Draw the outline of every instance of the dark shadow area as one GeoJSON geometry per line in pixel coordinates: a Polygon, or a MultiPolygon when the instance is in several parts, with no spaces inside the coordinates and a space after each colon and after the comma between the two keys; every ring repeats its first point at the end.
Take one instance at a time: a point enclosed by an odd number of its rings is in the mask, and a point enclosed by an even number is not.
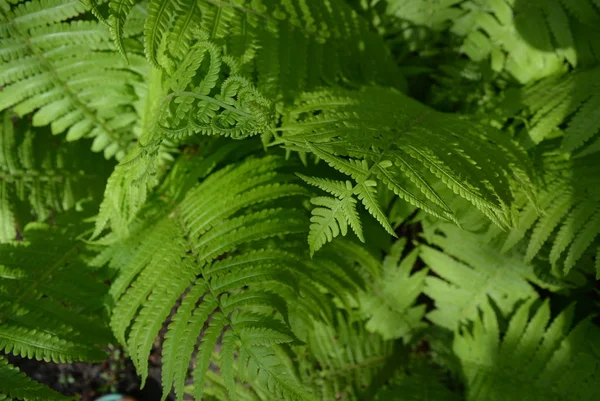
{"type": "MultiPolygon", "coordinates": [[[[157,363],[150,360],[149,375],[144,387],[140,388],[141,382],[131,361],[123,352],[121,348],[112,347],[106,360],[100,363],[85,363],[81,362],[63,363],[43,362],[4,354],[10,362],[31,378],[65,395],[81,397],[81,401],[93,401],[103,395],[117,393],[134,398],[137,401],[160,401],[162,396],[160,368],[157,363]]],[[[172,400],[171,396],[166,400],[172,400]]]]}

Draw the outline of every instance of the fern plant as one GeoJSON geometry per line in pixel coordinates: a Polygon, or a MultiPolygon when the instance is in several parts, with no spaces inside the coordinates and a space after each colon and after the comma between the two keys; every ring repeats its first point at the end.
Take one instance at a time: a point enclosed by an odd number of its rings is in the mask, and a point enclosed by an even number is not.
{"type": "MultiPolygon", "coordinates": [[[[4,353],[41,360],[59,362],[82,361],[101,361],[106,357],[101,347],[113,340],[107,325],[107,303],[106,296],[108,288],[103,281],[112,274],[96,269],[91,269],[86,261],[91,255],[83,243],[77,241],[73,234],[82,229],[79,221],[74,223],[69,220],[59,222],[53,227],[45,223],[34,222],[27,225],[23,233],[24,241],[0,245],[0,267],[1,271],[0,290],[1,315],[0,348],[4,353]]],[[[0,393],[16,399],[63,400],[68,398],[50,390],[22,374],[3,357],[1,362],[0,393]]]]}
{"type": "Polygon", "coordinates": [[[511,399],[594,400],[598,391],[597,279],[600,274],[600,232],[597,93],[600,9],[597,1],[423,0],[0,0],[0,399],[35,400],[68,399],[21,373],[13,361],[23,357],[62,363],[102,360],[106,344],[118,344],[128,353],[144,384],[150,375],[149,358],[156,346],[160,347],[163,399],[278,401],[498,400],[511,399]]]}

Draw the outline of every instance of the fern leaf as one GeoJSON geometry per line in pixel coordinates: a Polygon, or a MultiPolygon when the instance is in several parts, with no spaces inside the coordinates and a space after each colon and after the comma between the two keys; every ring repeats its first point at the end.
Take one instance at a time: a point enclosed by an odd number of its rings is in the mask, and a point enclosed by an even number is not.
{"type": "Polygon", "coordinates": [[[199,23],[201,16],[199,5],[194,1],[185,0],[180,2],[179,7],[175,14],[173,26],[169,33],[168,43],[170,44],[167,50],[171,54],[173,54],[174,58],[179,58],[183,56],[193,41],[194,31],[195,30],[199,29],[199,23]]]}
{"type": "Polygon", "coordinates": [[[49,132],[24,128],[24,122],[19,122],[14,126],[8,113],[3,113],[0,129],[0,145],[2,149],[0,158],[1,186],[0,216],[2,226],[0,242],[7,242],[16,239],[16,227],[25,225],[32,217],[30,211],[22,212],[23,206],[32,210],[38,220],[43,221],[53,212],[61,212],[76,208],[83,208],[86,202],[97,198],[102,186],[110,165],[99,157],[83,157],[86,145],[79,143],[69,144],[52,137],[49,132]]]}
{"type": "Polygon", "coordinates": [[[392,247],[389,254],[384,260],[381,267],[381,276],[376,278],[371,285],[372,290],[361,296],[361,310],[368,319],[365,326],[368,331],[378,333],[386,340],[398,338],[408,339],[424,326],[421,320],[426,312],[422,305],[414,305],[417,297],[423,292],[427,270],[423,270],[410,274],[418,257],[418,250],[412,252],[400,261],[407,240],[399,240],[392,247]]]}
{"type": "Polygon", "coordinates": [[[600,232],[600,211],[596,210],[589,220],[577,234],[573,240],[573,242],[569,249],[569,252],[565,261],[565,275],[574,266],[576,261],[580,259],[584,252],[600,232]]]}
{"type": "Polygon", "coordinates": [[[324,178],[314,177],[309,177],[299,173],[296,173],[303,181],[341,199],[352,195],[352,191],[353,187],[350,181],[345,182],[332,180],[324,178]]]}
{"type": "Polygon", "coordinates": [[[555,228],[569,211],[569,208],[573,194],[566,192],[568,193],[560,194],[553,202],[550,208],[546,212],[547,214],[540,219],[533,230],[528,246],[525,258],[528,261],[532,260],[534,256],[538,253],[540,249],[555,228]]]}
{"type": "Polygon", "coordinates": [[[4,356],[0,356],[0,395],[0,399],[21,399],[27,401],[61,401],[72,400],[73,397],[64,396],[37,382],[31,379],[24,374],[20,372],[18,368],[12,366],[4,356]],[[5,395],[11,398],[1,398],[5,395]]]}
{"type": "Polygon", "coordinates": [[[157,50],[165,33],[169,26],[170,20],[177,3],[165,0],[151,0],[148,6],[148,16],[145,23],[144,29],[145,45],[145,49],[147,57],[155,66],[159,65],[157,57],[157,50]]]}
{"type": "Polygon", "coordinates": [[[127,61],[127,55],[123,45],[123,28],[128,14],[137,1],[135,0],[109,0],[109,6],[110,10],[109,21],[110,29],[113,40],[118,50],[127,61]]]}
{"type": "Polygon", "coordinates": [[[597,106],[599,100],[595,93],[595,88],[586,83],[595,80],[600,70],[594,67],[593,69],[578,71],[561,76],[548,78],[528,87],[516,89],[514,94],[520,97],[519,102],[503,106],[505,113],[511,116],[522,109],[526,117],[531,117],[528,135],[537,143],[546,138],[552,133],[558,131],[561,126],[566,125],[562,142],[562,150],[568,152],[578,152],[583,153],[594,150],[591,146],[596,138],[600,128],[598,120],[593,111],[597,106]]]}
{"type": "MultiPolygon", "coordinates": [[[[178,399],[183,399],[188,368],[193,353],[197,350],[194,373],[196,398],[200,399],[217,341],[223,337],[229,344],[218,353],[219,366],[230,376],[222,378],[232,394],[238,391],[231,380],[231,371],[240,379],[239,369],[246,367],[249,381],[265,390],[272,391],[289,400],[310,399],[310,395],[289,377],[278,356],[272,353],[271,347],[298,341],[292,331],[289,305],[293,303],[295,312],[312,317],[311,309],[320,316],[328,302],[324,292],[339,293],[340,299],[349,298],[345,291],[356,292],[363,277],[355,270],[355,256],[331,252],[310,260],[299,236],[307,233],[308,218],[300,203],[309,193],[302,187],[293,183],[294,176],[278,173],[277,169],[288,168],[294,164],[278,157],[268,156],[261,159],[253,158],[218,170],[200,182],[187,186],[185,193],[166,203],[171,207],[165,211],[165,199],[154,199],[141,210],[141,220],[146,213],[155,216],[149,225],[132,224],[130,229],[145,231],[142,238],[137,230],[128,238],[114,244],[97,263],[108,260],[120,273],[110,290],[117,303],[112,313],[111,326],[117,339],[126,346],[143,380],[147,374],[147,357],[163,322],[168,319],[172,306],[176,306],[163,343],[163,373],[164,395],[174,388],[178,399]],[[282,250],[273,247],[273,238],[290,238],[282,250]],[[163,256],[152,252],[158,245],[171,251],[163,256]],[[285,208],[268,208],[277,199],[285,208]],[[299,293],[310,294],[309,299],[299,301],[299,293]],[[327,266],[328,274],[315,274],[327,266]],[[198,335],[202,342],[196,347],[198,335]],[[311,278],[317,277],[318,287],[311,278]]],[[[187,171],[196,163],[203,164],[201,158],[185,161],[187,171]]],[[[180,173],[177,167],[166,180],[175,183],[180,173]]],[[[197,176],[184,176],[193,183],[197,176]]]]}
{"type": "Polygon", "coordinates": [[[368,180],[358,184],[355,190],[358,197],[360,199],[367,210],[381,225],[389,234],[395,237],[396,235],[387,218],[381,209],[378,201],[376,198],[376,190],[375,188],[376,182],[368,180]]]}
{"type": "Polygon", "coordinates": [[[563,148],[565,152],[572,152],[586,143],[586,142],[600,131],[600,120],[595,112],[600,106],[600,96],[594,95],[584,103],[572,119],[570,120],[569,125],[565,131],[565,136],[563,142],[563,148]]]}
{"type": "MultiPolygon", "coordinates": [[[[194,370],[193,375],[195,386],[195,400],[202,400],[203,385],[205,378],[205,374],[209,367],[212,354],[215,346],[223,329],[227,322],[222,314],[216,313],[211,322],[202,339],[202,342],[198,350],[196,367],[194,370]]],[[[180,398],[183,399],[183,393],[180,398]]],[[[207,315],[204,320],[209,316],[207,315]]]]}
{"type": "MultiPolygon", "coordinates": [[[[86,265],[84,246],[75,239],[81,227],[67,223],[61,219],[55,227],[40,223],[30,223],[22,233],[26,241],[0,245],[0,257],[0,348],[6,353],[39,360],[59,362],[86,361],[102,361],[106,356],[100,347],[111,341],[112,335],[106,329],[102,307],[108,287],[102,282],[104,278],[86,265]]],[[[37,386],[20,388],[20,390],[32,389],[33,394],[24,393],[26,398],[35,394],[37,386]]]]}
{"type": "Polygon", "coordinates": [[[0,17],[7,28],[0,32],[0,57],[8,64],[2,75],[3,89],[0,95],[0,110],[12,108],[20,117],[33,112],[33,125],[51,125],[53,134],[58,134],[67,131],[67,140],[74,140],[84,137],[94,138],[93,151],[104,151],[106,158],[122,159],[135,138],[132,129],[136,121],[136,114],[132,105],[136,97],[133,87],[139,85],[145,72],[139,56],[131,56],[131,68],[125,65],[123,58],[111,48],[108,28],[96,22],[83,20],[68,20],[83,13],[85,6],[77,1],[32,0],[2,11],[0,17]],[[22,64],[25,68],[12,68],[22,64]]]}
{"type": "Polygon", "coordinates": [[[317,197],[311,199],[311,203],[318,207],[312,208],[312,214],[310,231],[308,241],[312,254],[318,250],[325,244],[331,241],[339,235],[346,236],[349,223],[359,238],[364,241],[362,230],[356,209],[356,199],[349,197],[342,199],[337,199],[329,197],[317,197]]]}
{"type": "Polygon", "coordinates": [[[568,308],[556,317],[550,324],[550,311],[549,302],[544,302],[529,319],[533,302],[529,301],[520,306],[510,320],[506,334],[501,341],[499,326],[492,306],[488,303],[483,305],[483,316],[476,319],[471,331],[465,329],[455,338],[453,348],[461,362],[463,371],[467,381],[467,398],[471,400],[502,400],[506,397],[518,397],[524,386],[531,390],[531,400],[542,400],[550,398],[575,400],[593,396],[596,390],[595,378],[596,372],[590,373],[583,365],[594,362],[598,357],[591,349],[597,346],[597,329],[585,318],[571,330],[572,308],[568,308]],[[563,368],[569,366],[568,371],[563,368]]]}
{"type": "Polygon", "coordinates": [[[385,361],[394,352],[392,342],[383,340],[379,335],[367,332],[362,321],[355,321],[356,316],[346,314],[338,310],[331,324],[314,322],[308,335],[307,341],[307,349],[301,348],[297,351],[297,359],[296,366],[300,364],[300,372],[304,372],[303,382],[307,383],[315,389],[315,393],[318,399],[332,399],[337,394],[344,393],[350,399],[360,399],[367,387],[380,375],[389,373],[385,361]],[[317,364],[322,367],[320,372],[313,369],[301,369],[305,367],[313,366],[317,364]]]}
{"type": "Polygon", "coordinates": [[[356,183],[354,191],[389,233],[393,233],[374,198],[373,185],[378,180],[402,197],[436,215],[455,220],[454,215],[432,184],[439,179],[457,195],[466,199],[501,227],[511,226],[514,220],[510,206],[518,187],[525,188],[530,187],[527,177],[531,172],[530,167],[522,163],[525,158],[521,150],[495,132],[489,132],[482,127],[463,119],[440,115],[424,106],[393,91],[369,88],[359,92],[351,92],[331,90],[307,94],[300,98],[295,109],[289,111],[289,122],[280,128],[282,135],[277,141],[294,150],[312,153],[340,172],[352,178],[356,183]],[[488,162],[492,158],[498,162],[497,148],[490,143],[500,144],[502,161],[492,165],[488,162]],[[481,173],[481,168],[496,170],[493,179],[481,173]],[[448,153],[446,141],[451,141],[456,151],[448,153]],[[427,202],[411,191],[422,192],[427,202]],[[403,109],[401,114],[388,108],[397,105],[394,110],[403,109]],[[399,180],[406,177],[408,185],[399,180]],[[481,157],[488,152],[489,158],[481,157]]]}
{"type": "Polygon", "coordinates": [[[447,237],[435,236],[431,241],[432,245],[440,246],[445,252],[441,252],[430,247],[423,247],[420,256],[430,269],[440,277],[427,277],[424,293],[435,300],[437,309],[429,313],[427,317],[436,324],[453,330],[457,328],[461,322],[475,318],[479,310],[487,301],[487,297],[491,297],[505,315],[509,313],[515,302],[535,297],[535,292],[527,280],[535,281],[537,285],[543,285],[535,276],[532,266],[520,261],[520,255],[509,257],[500,253],[491,246],[484,246],[477,235],[464,232],[455,227],[445,225],[443,231],[447,237]]]}
{"type": "Polygon", "coordinates": [[[577,234],[577,230],[584,225],[594,213],[596,207],[594,203],[587,201],[589,202],[583,202],[572,210],[563,223],[558,233],[550,254],[551,264],[556,265],[561,255],[567,248],[570,245],[577,234]]]}

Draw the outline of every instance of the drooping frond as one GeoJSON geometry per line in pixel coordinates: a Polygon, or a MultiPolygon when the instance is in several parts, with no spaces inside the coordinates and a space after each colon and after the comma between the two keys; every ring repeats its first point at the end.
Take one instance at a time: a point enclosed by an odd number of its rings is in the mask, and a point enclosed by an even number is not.
{"type": "Polygon", "coordinates": [[[54,391],[31,379],[24,374],[20,372],[18,368],[10,364],[4,356],[0,355],[0,400],[8,400],[15,399],[27,401],[67,401],[74,398],[64,396],[54,391]]]}
{"type": "Polygon", "coordinates": [[[526,399],[534,401],[551,400],[579,401],[595,399],[600,389],[600,354],[598,353],[600,334],[597,327],[587,318],[573,325],[574,307],[569,307],[552,320],[549,301],[543,302],[532,315],[533,310],[531,301],[520,306],[510,320],[505,333],[502,332],[494,310],[487,301],[482,306],[483,317],[475,319],[472,330],[465,328],[455,337],[454,350],[460,360],[466,382],[467,401],[497,401],[511,399],[522,399],[526,389],[526,399]]]}
{"type": "Polygon", "coordinates": [[[137,228],[144,236],[132,235],[127,241],[114,244],[100,260],[109,260],[120,272],[110,291],[116,302],[110,325],[118,340],[126,346],[142,378],[147,376],[147,358],[156,337],[164,322],[169,322],[163,346],[163,383],[166,395],[173,387],[179,400],[183,397],[185,380],[191,358],[195,352],[195,399],[200,399],[207,370],[211,361],[218,364],[227,392],[235,393],[234,365],[239,369],[235,376],[239,380],[250,382],[287,400],[312,399],[310,394],[289,374],[271,346],[299,343],[293,331],[307,319],[331,318],[329,293],[343,302],[348,302],[347,291],[356,292],[364,283],[349,253],[333,245],[311,260],[301,238],[308,232],[308,213],[300,204],[311,193],[293,176],[281,172],[294,166],[280,157],[251,158],[244,162],[227,166],[206,176],[214,167],[215,159],[209,154],[208,159],[189,160],[185,172],[175,168],[173,174],[180,175],[177,187],[191,188],[188,192],[163,194],[146,207],[144,214],[150,220],[137,228]],[[220,341],[221,350],[216,360],[212,357],[215,345],[220,341]],[[194,183],[201,177],[207,177],[199,184],[194,183]],[[170,319],[171,309],[179,304],[170,319]],[[170,251],[156,253],[157,248],[170,251]],[[201,344],[195,344],[201,334],[201,344]]]}
{"type": "Polygon", "coordinates": [[[425,285],[425,279],[428,271],[424,269],[411,274],[418,256],[418,249],[413,250],[405,258],[401,259],[407,240],[403,238],[395,243],[382,263],[380,275],[371,281],[367,291],[359,297],[361,311],[367,320],[365,326],[368,331],[379,333],[385,340],[401,338],[408,340],[424,326],[422,319],[425,314],[425,304],[415,305],[417,297],[423,292],[425,285]]]}
{"type": "MultiPolygon", "coordinates": [[[[290,112],[275,142],[297,151],[311,153],[323,160],[331,167],[352,179],[352,185],[345,190],[345,196],[355,196],[390,234],[394,233],[379,205],[375,194],[378,186],[387,187],[404,200],[436,216],[456,221],[455,215],[432,185],[440,180],[457,195],[466,199],[501,227],[510,227],[513,223],[511,208],[515,186],[528,187],[529,167],[521,150],[498,132],[457,116],[437,112],[395,91],[375,88],[370,88],[355,92],[334,90],[306,94],[290,112]],[[482,175],[482,170],[495,172],[491,174],[482,175]]],[[[334,195],[341,190],[341,185],[324,187],[321,181],[318,185],[334,195]]]]}
{"type": "Polygon", "coordinates": [[[509,118],[517,116],[525,118],[529,121],[523,133],[535,143],[562,134],[562,148],[564,152],[574,153],[583,156],[600,151],[600,120],[596,112],[600,103],[600,87],[595,83],[600,77],[600,68],[594,68],[589,70],[548,78],[528,87],[515,89],[508,93],[506,100],[501,108],[504,115],[509,118]]]}
{"type": "Polygon", "coordinates": [[[59,362],[76,361],[96,361],[104,359],[105,353],[99,348],[113,338],[104,325],[103,316],[104,297],[108,288],[103,282],[103,277],[87,267],[81,256],[85,254],[84,246],[73,237],[73,227],[51,227],[42,223],[29,223],[23,234],[26,241],[0,245],[0,349],[7,353],[40,360],[59,362]]]}
{"type": "Polygon", "coordinates": [[[536,293],[530,282],[542,287],[554,290],[561,288],[560,283],[549,283],[537,276],[535,267],[523,261],[520,254],[504,254],[495,246],[484,242],[481,235],[466,232],[453,225],[445,224],[440,227],[441,234],[436,234],[427,240],[431,245],[441,248],[441,251],[429,246],[423,246],[419,256],[438,277],[432,276],[427,277],[424,293],[435,301],[436,309],[427,315],[428,319],[437,325],[453,330],[457,328],[461,322],[474,319],[489,297],[494,300],[500,311],[507,316],[517,302],[535,297],[536,293]]]}
{"type": "Polygon", "coordinates": [[[54,134],[67,133],[67,141],[73,141],[84,137],[95,138],[91,149],[97,152],[103,151],[106,158],[123,158],[133,139],[132,129],[138,117],[132,105],[136,100],[134,87],[145,73],[146,65],[142,57],[131,55],[129,67],[113,47],[108,30],[103,24],[78,18],[86,9],[79,0],[32,0],[11,6],[10,9],[0,8],[0,56],[3,66],[0,76],[0,110],[11,109],[20,116],[33,113],[33,126],[50,125],[54,134]]]}
{"type": "Polygon", "coordinates": [[[82,143],[67,143],[59,138],[54,137],[44,129],[34,129],[26,126],[23,120],[13,124],[9,112],[0,113],[0,242],[16,240],[17,229],[21,230],[34,214],[39,221],[45,220],[54,212],[60,212],[74,208],[81,208],[85,202],[95,201],[101,193],[111,165],[98,156],[86,154],[88,144],[82,143]]]}

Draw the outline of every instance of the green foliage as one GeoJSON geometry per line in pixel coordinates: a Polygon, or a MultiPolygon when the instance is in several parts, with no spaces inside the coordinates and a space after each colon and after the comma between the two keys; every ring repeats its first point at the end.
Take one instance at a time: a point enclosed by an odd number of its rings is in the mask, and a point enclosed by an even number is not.
{"type": "MultiPolygon", "coordinates": [[[[24,241],[0,245],[0,348],[4,353],[40,360],[58,362],[83,361],[101,361],[106,357],[101,347],[109,343],[113,338],[106,325],[105,297],[108,288],[103,281],[106,276],[103,272],[90,269],[85,261],[89,254],[84,245],[71,235],[78,230],[72,224],[64,223],[55,228],[43,223],[30,223],[23,232],[24,241]]],[[[70,399],[52,391],[27,377],[1,356],[0,363],[0,392],[16,399],[33,400],[61,400],[70,399]]]]}
{"type": "Polygon", "coordinates": [[[110,165],[94,155],[85,155],[87,145],[80,143],[65,143],[43,131],[24,126],[13,126],[9,113],[3,113],[0,134],[1,147],[0,168],[2,172],[0,210],[2,228],[0,232],[0,242],[6,242],[16,239],[17,233],[30,219],[32,214],[39,220],[46,220],[51,215],[74,208],[81,209],[84,203],[97,199],[102,192],[110,165]]]}
{"type": "Polygon", "coordinates": [[[427,277],[424,292],[436,302],[436,309],[428,314],[428,318],[437,325],[453,330],[462,322],[474,319],[483,304],[487,302],[488,297],[492,298],[503,313],[508,314],[517,302],[535,296],[535,289],[527,282],[528,278],[535,278],[532,266],[527,264],[516,258],[503,255],[491,246],[486,247],[482,242],[480,237],[463,232],[453,227],[442,228],[444,235],[437,234],[428,241],[433,245],[439,247],[441,251],[431,247],[424,247],[419,256],[438,277],[427,277]]]}
{"type": "Polygon", "coordinates": [[[367,330],[378,333],[385,339],[408,338],[424,326],[422,319],[425,313],[425,305],[414,305],[418,296],[423,292],[428,271],[424,269],[411,274],[414,265],[417,260],[419,249],[412,250],[401,262],[400,259],[405,247],[405,239],[403,238],[394,244],[382,264],[381,275],[372,282],[371,288],[360,297],[361,311],[368,317],[366,325],[367,330]]]}
{"type": "MultiPolygon", "coordinates": [[[[554,274],[560,277],[566,276],[581,259],[591,261],[597,252],[599,241],[596,239],[599,233],[598,214],[600,198],[599,189],[600,167],[591,156],[585,158],[566,160],[563,156],[552,153],[544,154],[542,161],[545,169],[544,185],[540,194],[540,212],[531,204],[525,203],[522,207],[520,224],[508,233],[499,235],[504,242],[502,249],[506,251],[512,248],[520,242],[528,244],[523,258],[529,262],[535,258],[549,260],[554,274]]],[[[592,271],[592,263],[587,263],[584,271],[592,271]]],[[[494,236],[500,234],[492,229],[488,236],[494,236]]],[[[600,278],[600,271],[596,267],[596,275],[600,278]]]]}
{"type": "Polygon", "coordinates": [[[39,400],[67,399],[20,373],[9,361],[23,357],[55,362],[103,360],[103,346],[117,341],[131,358],[144,383],[149,375],[149,358],[158,343],[161,350],[163,399],[266,401],[523,400],[596,400],[598,392],[598,278],[600,274],[600,231],[598,79],[600,4],[597,0],[149,0],[0,0],[0,399],[39,400]]]}
{"type": "Polygon", "coordinates": [[[29,401],[63,401],[72,399],[73,398],[63,396],[58,393],[51,390],[26,376],[22,373],[17,368],[10,364],[4,356],[0,356],[0,400],[9,400],[12,398],[21,399],[29,401]]]}
{"type": "Polygon", "coordinates": [[[467,385],[467,400],[500,400],[517,398],[532,400],[590,400],[597,396],[599,371],[596,367],[600,358],[598,351],[599,330],[586,318],[573,326],[573,308],[569,307],[551,320],[550,303],[545,300],[530,318],[531,301],[519,307],[510,320],[504,335],[500,336],[499,324],[492,307],[489,303],[484,303],[482,316],[474,321],[472,330],[464,330],[455,338],[454,349],[461,362],[467,385]],[[527,394],[522,393],[524,388],[528,389],[527,394]]]}
{"type": "Polygon", "coordinates": [[[2,305],[0,337],[0,348],[5,352],[41,360],[61,362],[86,360],[103,360],[104,354],[98,346],[111,340],[110,332],[104,327],[103,314],[104,297],[107,288],[102,279],[102,275],[86,267],[84,245],[69,235],[70,227],[53,228],[44,223],[29,223],[23,234],[26,241],[0,245],[0,266],[1,272],[0,301],[2,305]]]}
{"type": "Polygon", "coordinates": [[[408,43],[417,39],[417,27],[425,27],[433,31],[444,31],[455,36],[454,44],[458,51],[474,61],[488,63],[495,72],[506,73],[521,83],[529,83],[554,74],[564,72],[567,66],[588,66],[597,64],[600,43],[597,39],[600,10],[598,3],[592,0],[440,0],[433,2],[426,0],[386,0],[382,13],[385,18],[393,18],[402,29],[400,33],[408,43]]]}
{"type": "Polygon", "coordinates": [[[10,7],[5,3],[0,8],[0,54],[3,64],[0,83],[4,88],[0,92],[0,110],[13,109],[20,117],[32,113],[32,126],[51,125],[53,135],[67,132],[67,141],[74,141],[84,137],[95,138],[91,149],[96,152],[103,151],[106,158],[123,158],[133,139],[132,130],[138,118],[133,104],[137,98],[135,90],[146,70],[144,59],[131,57],[133,62],[127,67],[117,52],[113,51],[107,28],[97,22],[86,20],[69,20],[85,11],[84,5],[77,0],[35,0],[10,7]]]}
{"type": "MultiPolygon", "coordinates": [[[[111,320],[111,326],[118,340],[126,346],[144,379],[147,374],[147,358],[155,338],[177,300],[184,297],[170,321],[163,346],[163,380],[168,390],[172,385],[181,400],[189,362],[196,347],[195,340],[204,328],[193,374],[196,384],[195,396],[199,400],[215,343],[221,338],[220,366],[227,391],[234,393],[233,367],[234,353],[238,354],[238,378],[282,395],[286,399],[310,399],[309,395],[289,376],[271,349],[272,344],[292,344],[299,341],[292,331],[292,319],[322,318],[328,301],[323,290],[341,296],[362,284],[361,275],[347,263],[349,256],[333,248],[311,262],[300,238],[308,231],[308,215],[298,200],[310,194],[294,177],[276,171],[291,166],[284,159],[270,156],[223,167],[181,195],[182,199],[175,201],[164,197],[146,212],[154,217],[138,228],[145,233],[142,240],[133,235],[125,247],[119,242],[107,250],[111,262],[120,272],[109,293],[116,301],[111,320]],[[157,246],[171,250],[168,254],[152,253],[157,246]],[[273,207],[268,205],[286,199],[286,207],[273,207]],[[272,238],[287,239],[283,242],[273,242],[272,238]],[[329,273],[316,275],[326,267],[329,273]]],[[[210,156],[198,163],[192,171],[206,174],[206,165],[214,161],[210,156]]],[[[193,182],[197,174],[180,177],[185,181],[193,182]]]]}
{"type": "Polygon", "coordinates": [[[453,194],[465,198],[501,227],[509,227],[514,223],[510,207],[516,187],[527,190],[530,170],[519,148],[491,127],[481,126],[465,118],[436,112],[398,92],[376,88],[370,88],[360,92],[338,91],[326,91],[305,95],[297,106],[291,109],[277,141],[294,151],[312,153],[352,180],[344,182],[314,180],[308,182],[338,198],[316,198],[317,205],[326,207],[314,209],[314,223],[309,241],[312,250],[317,250],[326,240],[330,241],[339,232],[345,235],[347,222],[360,237],[360,228],[356,222],[355,202],[348,199],[353,197],[361,201],[367,211],[393,236],[393,231],[377,200],[377,188],[387,188],[406,201],[436,216],[456,222],[455,214],[431,184],[439,180],[452,190],[453,194]],[[435,141],[440,132],[451,138],[454,153],[449,153],[446,145],[435,141]],[[490,167],[490,158],[494,158],[495,177],[482,176],[480,170],[490,167]]]}
{"type": "Polygon", "coordinates": [[[561,151],[569,153],[576,153],[579,157],[591,154],[600,150],[600,139],[597,134],[600,130],[600,125],[596,112],[598,101],[598,87],[594,83],[599,75],[600,70],[595,69],[548,78],[526,88],[516,88],[508,94],[502,111],[509,118],[515,116],[520,110],[529,123],[527,133],[531,141],[538,143],[547,138],[555,137],[562,134],[562,142],[561,151]]]}

